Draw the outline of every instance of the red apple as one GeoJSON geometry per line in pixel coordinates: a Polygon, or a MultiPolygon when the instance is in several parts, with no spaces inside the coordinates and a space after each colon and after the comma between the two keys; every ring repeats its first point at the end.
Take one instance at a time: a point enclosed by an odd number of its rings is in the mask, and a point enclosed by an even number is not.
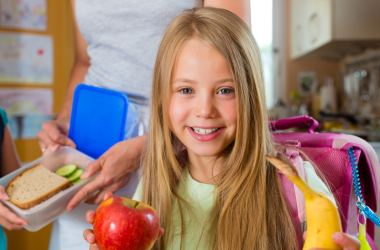
{"type": "Polygon", "coordinates": [[[102,250],[144,250],[151,249],[158,237],[160,228],[159,218],[157,213],[154,208],[144,203],[122,197],[114,196],[102,202],[97,209],[94,220],[93,227],[94,234],[99,248],[102,250]]]}

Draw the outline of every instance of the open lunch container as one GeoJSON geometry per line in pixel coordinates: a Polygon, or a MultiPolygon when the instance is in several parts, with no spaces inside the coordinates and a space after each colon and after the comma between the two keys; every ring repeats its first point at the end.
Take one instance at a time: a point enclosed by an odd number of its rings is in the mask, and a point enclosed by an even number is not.
{"type": "MultiPolygon", "coordinates": [[[[23,227],[29,231],[37,231],[53,221],[67,211],[66,207],[71,198],[87,183],[93,180],[97,176],[94,175],[81,181],[80,182],[57,194],[47,200],[36,206],[26,210],[21,209],[10,202],[1,200],[1,202],[19,217],[25,219],[28,223],[28,225],[23,227]]],[[[13,172],[5,176],[0,179],[0,185],[6,188],[9,182],[21,172],[38,164],[42,164],[46,168],[53,172],[64,165],[71,164],[76,164],[80,168],[85,169],[88,163],[94,160],[94,159],[84,154],[73,148],[65,146],[54,152],[49,153],[43,156],[13,172]]]]}

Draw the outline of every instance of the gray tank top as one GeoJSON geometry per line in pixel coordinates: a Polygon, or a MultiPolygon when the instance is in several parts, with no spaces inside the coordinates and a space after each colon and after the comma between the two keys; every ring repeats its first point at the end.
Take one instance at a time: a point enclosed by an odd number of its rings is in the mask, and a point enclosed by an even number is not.
{"type": "Polygon", "coordinates": [[[126,93],[130,99],[149,99],[150,97],[152,76],[157,50],[164,32],[168,24],[179,14],[185,9],[197,6],[202,1],[196,0],[75,0],[76,17],[79,27],[88,45],[88,54],[91,59],[91,65],[85,79],[85,83],[94,86],[120,91],[126,93]]]}

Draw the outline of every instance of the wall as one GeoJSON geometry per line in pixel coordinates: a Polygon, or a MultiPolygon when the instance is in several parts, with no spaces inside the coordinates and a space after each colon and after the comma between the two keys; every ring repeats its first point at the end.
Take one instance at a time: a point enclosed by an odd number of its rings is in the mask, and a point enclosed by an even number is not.
{"type": "MultiPolygon", "coordinates": [[[[1,87],[34,88],[51,88],[53,91],[54,104],[53,105],[53,112],[58,113],[63,103],[67,84],[74,57],[73,52],[73,29],[71,11],[70,1],[64,0],[46,0],[47,6],[47,30],[43,32],[24,31],[9,29],[5,29],[8,31],[33,33],[50,35],[53,37],[54,55],[54,75],[53,84],[48,86],[44,85],[26,85],[18,84],[17,86],[9,84],[2,84],[1,87]]],[[[49,225],[37,232],[29,232],[25,230],[21,231],[9,231],[5,230],[8,238],[8,250],[41,250],[48,249],[51,225],[49,225]]],[[[29,162],[41,156],[41,154],[37,139],[30,139],[28,140],[15,140],[16,147],[19,155],[22,162],[29,162]]],[[[6,30],[2,28],[1,30],[6,30]]]]}
{"type": "Polygon", "coordinates": [[[285,56],[286,60],[286,66],[285,81],[286,87],[285,89],[286,93],[287,101],[289,101],[289,95],[288,93],[292,90],[298,90],[298,73],[301,71],[313,71],[316,73],[317,79],[319,83],[323,83],[325,78],[329,76],[333,77],[334,83],[338,83],[340,81],[339,74],[339,61],[334,61],[314,59],[305,59],[293,60],[290,58],[291,38],[290,36],[291,32],[290,28],[291,26],[290,10],[291,8],[290,0],[286,0],[286,30],[285,34],[286,46],[286,52],[285,56]]]}

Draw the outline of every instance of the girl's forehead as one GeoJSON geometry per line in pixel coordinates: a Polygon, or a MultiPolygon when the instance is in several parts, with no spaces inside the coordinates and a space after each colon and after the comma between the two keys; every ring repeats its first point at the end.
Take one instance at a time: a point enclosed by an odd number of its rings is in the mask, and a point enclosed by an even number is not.
{"type": "Polygon", "coordinates": [[[202,40],[198,38],[192,38],[185,41],[182,45],[178,51],[174,61],[173,69],[174,71],[178,68],[179,64],[184,65],[188,65],[194,62],[200,65],[215,61],[222,62],[228,65],[228,62],[224,56],[217,48],[202,40]]]}
{"type": "Polygon", "coordinates": [[[184,41],[179,50],[176,57],[184,51],[194,49],[207,48],[211,50],[216,50],[220,53],[216,48],[216,47],[211,44],[210,43],[205,41],[198,37],[194,36],[184,41]]]}

